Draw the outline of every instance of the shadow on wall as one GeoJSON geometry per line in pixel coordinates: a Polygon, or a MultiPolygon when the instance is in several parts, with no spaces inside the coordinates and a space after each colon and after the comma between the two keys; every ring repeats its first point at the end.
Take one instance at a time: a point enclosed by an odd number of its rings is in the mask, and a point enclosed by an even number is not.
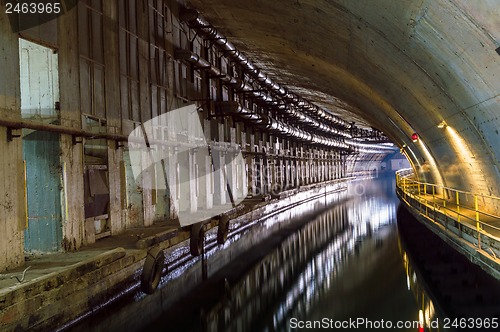
{"type": "MultiPolygon", "coordinates": [[[[446,187],[468,191],[468,185],[466,180],[464,176],[464,171],[460,169],[459,165],[451,160],[450,156],[444,156],[438,164],[442,165],[439,170],[439,171],[444,181],[446,187]]],[[[436,181],[432,175],[432,167],[428,161],[422,163],[420,168],[418,171],[419,180],[425,182],[432,183],[436,183],[436,181]]]]}
{"type": "Polygon", "coordinates": [[[447,187],[449,187],[457,189],[468,190],[468,187],[465,175],[464,176],[463,170],[461,170],[457,162],[453,160],[449,155],[445,155],[439,165],[443,165],[440,170],[443,177],[445,181],[447,187]]]}

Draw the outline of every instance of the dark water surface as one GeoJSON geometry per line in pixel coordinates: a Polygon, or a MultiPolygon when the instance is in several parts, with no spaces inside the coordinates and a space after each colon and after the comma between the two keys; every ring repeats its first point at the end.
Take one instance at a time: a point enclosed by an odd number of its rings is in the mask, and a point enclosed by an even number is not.
{"type": "MultiPolygon", "coordinates": [[[[170,276],[153,296],[145,296],[139,291],[132,292],[118,305],[111,305],[97,315],[91,316],[72,329],[78,331],[285,331],[316,330],[328,327],[341,330],[364,331],[384,330],[401,331],[419,331],[418,318],[435,319],[444,315],[426,292],[425,282],[421,282],[409,258],[412,254],[400,238],[396,217],[417,222],[407,214],[397,213],[399,201],[395,195],[395,181],[392,177],[351,182],[348,193],[340,198],[306,203],[308,207],[275,216],[280,222],[260,222],[243,234],[240,240],[251,241],[228,264],[210,274],[208,280],[202,281],[199,276],[200,259],[195,259],[185,271],[184,279],[191,280],[196,287],[175,301],[168,298],[172,292],[183,292],[182,283],[175,284],[175,278],[170,276]]],[[[213,248],[211,259],[216,262],[220,253],[213,248]]],[[[429,327],[426,331],[445,330],[429,327]]]]}
{"type": "MultiPolygon", "coordinates": [[[[274,247],[258,262],[237,279],[226,282],[226,290],[221,286],[221,298],[219,302],[208,306],[201,296],[194,296],[181,303],[177,303],[173,309],[147,327],[152,331],[164,331],[172,327],[184,331],[279,331],[292,330],[308,324],[332,327],[343,322],[361,319],[368,321],[403,321],[418,320],[418,308],[413,294],[408,290],[405,270],[399,249],[396,222],[396,209],[398,201],[394,194],[392,178],[351,183],[349,190],[348,199],[328,207],[325,211],[308,217],[308,221],[274,247]],[[192,302],[198,302],[198,306],[192,306],[192,302]]],[[[362,324],[356,330],[373,330],[373,327],[362,324]]]]}

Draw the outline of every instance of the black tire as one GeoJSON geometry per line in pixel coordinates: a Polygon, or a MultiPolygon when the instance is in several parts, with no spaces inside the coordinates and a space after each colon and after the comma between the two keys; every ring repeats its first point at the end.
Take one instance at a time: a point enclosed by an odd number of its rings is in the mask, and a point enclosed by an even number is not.
{"type": "Polygon", "coordinates": [[[204,230],[203,225],[202,223],[199,223],[191,225],[190,238],[190,252],[192,256],[197,256],[201,255],[204,251],[204,230]]]}
{"type": "Polygon", "coordinates": [[[226,241],[228,236],[229,230],[229,224],[230,226],[229,217],[226,215],[222,215],[220,218],[218,226],[217,239],[217,243],[220,244],[224,244],[226,241]]]}
{"type": "Polygon", "coordinates": [[[164,265],[165,265],[165,256],[163,250],[157,247],[156,247],[149,250],[145,261],[141,277],[141,288],[144,293],[149,294],[153,294],[157,288],[160,282],[164,265]]]}

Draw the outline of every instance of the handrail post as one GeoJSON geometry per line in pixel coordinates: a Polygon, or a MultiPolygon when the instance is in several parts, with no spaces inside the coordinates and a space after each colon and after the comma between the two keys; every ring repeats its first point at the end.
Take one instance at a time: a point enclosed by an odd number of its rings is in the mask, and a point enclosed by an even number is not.
{"type": "Polygon", "coordinates": [[[434,213],[434,219],[436,222],[436,209],[435,194],[435,187],[436,186],[432,185],[432,194],[433,200],[432,198],[433,203],[434,213]]]}
{"type": "Polygon", "coordinates": [[[427,191],[427,187],[425,182],[423,185],[423,198],[422,202],[423,200],[425,207],[425,213],[428,218],[428,201],[426,197],[427,191]]]}
{"type": "Polygon", "coordinates": [[[480,224],[478,206],[478,198],[476,194],[474,196],[475,218],[476,220],[476,226],[478,241],[478,248],[481,249],[481,241],[480,237],[481,233],[480,232],[481,228],[480,224]]]}
{"type": "Polygon", "coordinates": [[[480,225],[479,223],[480,221],[479,216],[478,203],[478,199],[477,195],[474,195],[474,199],[475,213],[477,227],[478,231],[480,229],[480,225]]]}
{"type": "Polygon", "coordinates": [[[458,191],[454,191],[456,192],[456,196],[457,212],[457,220],[460,224],[460,212],[459,197],[459,193],[458,191]]]}
{"type": "Polygon", "coordinates": [[[446,191],[444,187],[442,188],[443,200],[443,207],[446,208],[446,195],[445,193],[446,191]]]}

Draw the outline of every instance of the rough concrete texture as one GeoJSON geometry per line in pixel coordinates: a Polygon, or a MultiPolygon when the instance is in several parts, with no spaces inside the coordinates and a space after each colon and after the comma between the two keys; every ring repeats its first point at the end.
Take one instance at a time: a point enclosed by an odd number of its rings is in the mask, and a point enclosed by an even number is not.
{"type": "MultiPolygon", "coordinates": [[[[274,1],[188,0],[187,5],[200,11],[203,16],[223,33],[257,65],[265,70],[278,82],[347,119],[362,120],[366,125],[375,126],[389,136],[401,147],[406,143],[405,152],[414,165],[424,171],[436,164],[445,185],[475,192],[500,196],[500,190],[496,184],[500,181],[499,162],[500,158],[498,105],[500,88],[500,57],[495,50],[500,46],[500,6],[498,1],[434,0],[375,1],[353,0],[318,1],[314,0],[274,1]],[[410,137],[414,131],[420,135],[420,141],[413,143],[410,137]],[[449,128],[439,129],[436,125],[445,119],[449,128]]],[[[433,181],[440,182],[439,175],[434,171],[433,181]]]]}

